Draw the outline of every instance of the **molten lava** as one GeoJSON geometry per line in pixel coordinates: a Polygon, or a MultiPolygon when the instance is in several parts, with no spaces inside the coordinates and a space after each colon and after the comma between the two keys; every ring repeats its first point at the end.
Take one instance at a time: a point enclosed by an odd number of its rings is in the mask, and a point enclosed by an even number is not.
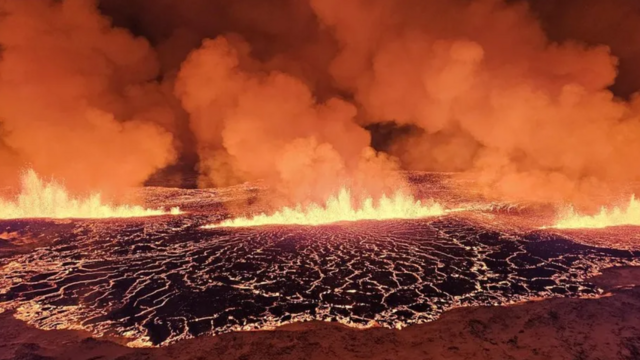
{"type": "Polygon", "coordinates": [[[438,203],[424,204],[410,196],[398,191],[392,197],[382,196],[375,205],[372,198],[365,199],[359,207],[354,206],[349,189],[344,188],[339,191],[337,196],[330,197],[323,206],[316,204],[312,204],[304,208],[300,205],[293,208],[286,207],[270,216],[264,213],[248,218],[239,218],[226,220],[218,224],[208,225],[204,228],[237,227],[249,227],[269,225],[308,225],[312,226],[347,221],[400,219],[414,219],[442,215],[448,212],[438,203]]]}
{"type": "Polygon", "coordinates": [[[629,225],[640,225],[640,201],[636,200],[635,196],[632,196],[628,204],[625,208],[615,207],[611,210],[603,206],[598,214],[591,216],[578,214],[572,207],[562,214],[554,227],[561,229],[597,228],[602,228],[614,226],[629,225]]]}
{"type": "Polygon", "coordinates": [[[172,208],[169,213],[161,209],[146,209],[142,207],[125,205],[119,206],[104,204],[99,193],[92,194],[84,198],[73,198],[64,186],[54,181],[46,182],[39,178],[33,170],[28,170],[23,175],[21,181],[21,192],[14,200],[10,201],[0,199],[0,219],[37,218],[55,218],[59,219],[66,218],[119,218],[155,216],[169,214],[175,215],[180,213],[179,208],[172,208]]]}

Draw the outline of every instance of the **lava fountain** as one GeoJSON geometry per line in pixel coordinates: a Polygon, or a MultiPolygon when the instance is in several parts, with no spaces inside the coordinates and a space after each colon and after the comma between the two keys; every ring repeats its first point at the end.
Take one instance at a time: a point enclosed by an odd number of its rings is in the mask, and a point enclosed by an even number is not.
{"type": "Polygon", "coordinates": [[[627,225],[640,225],[640,201],[636,200],[635,196],[632,196],[625,208],[615,207],[611,209],[604,207],[601,208],[599,213],[591,216],[577,213],[573,207],[570,207],[559,216],[559,219],[553,227],[560,229],[600,228],[627,225]]]}
{"type": "Polygon", "coordinates": [[[329,198],[323,206],[313,203],[305,207],[298,205],[292,208],[286,207],[270,215],[263,213],[250,217],[244,217],[226,220],[217,224],[207,225],[203,228],[238,227],[250,227],[270,225],[301,225],[314,226],[349,221],[404,219],[415,219],[442,215],[448,213],[443,206],[435,202],[423,203],[412,196],[399,191],[390,197],[384,195],[375,203],[371,197],[364,200],[360,206],[355,206],[350,191],[346,188],[342,188],[337,195],[329,198]]]}
{"type": "Polygon", "coordinates": [[[168,212],[162,209],[147,209],[140,206],[121,205],[117,206],[103,203],[100,193],[95,193],[83,198],[76,198],[70,195],[64,186],[54,181],[45,182],[32,170],[27,170],[22,175],[20,193],[11,201],[0,199],[0,219],[39,218],[53,218],[57,219],[72,218],[90,218],[94,219],[140,217],[155,216],[170,214],[175,215],[180,213],[179,207],[173,208],[168,212]]]}

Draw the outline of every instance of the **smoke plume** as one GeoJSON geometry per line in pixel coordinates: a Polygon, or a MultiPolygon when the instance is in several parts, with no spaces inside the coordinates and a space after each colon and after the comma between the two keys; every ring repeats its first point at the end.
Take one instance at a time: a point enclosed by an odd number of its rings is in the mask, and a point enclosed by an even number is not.
{"type": "Polygon", "coordinates": [[[356,101],[361,105],[368,123],[392,119],[401,124],[413,124],[423,131],[408,137],[398,138],[391,151],[402,159],[405,166],[416,169],[472,171],[478,175],[485,190],[493,195],[540,200],[572,199],[608,183],[637,179],[640,173],[634,159],[640,148],[640,124],[635,100],[628,103],[616,98],[607,88],[615,82],[617,60],[606,45],[589,46],[575,41],[551,43],[525,3],[507,4],[499,0],[469,1],[351,1],[347,6],[339,0],[312,0],[312,4],[323,23],[330,27],[341,44],[341,51],[331,65],[331,74],[340,87],[354,93],[356,101]]]}
{"type": "Polygon", "coordinates": [[[357,111],[353,105],[336,97],[319,103],[304,82],[286,73],[266,70],[264,65],[249,57],[251,47],[241,39],[231,36],[208,40],[183,63],[176,86],[176,91],[190,115],[191,125],[197,140],[204,183],[208,185],[223,186],[243,181],[263,179],[276,186],[294,201],[319,200],[337,192],[341,186],[349,186],[364,192],[391,190],[386,181],[395,169],[393,161],[369,148],[370,138],[368,132],[353,121],[357,111]],[[386,174],[381,180],[372,180],[371,175],[386,174]]]}
{"type": "Polygon", "coordinates": [[[452,171],[477,179],[477,189],[492,197],[547,201],[581,201],[594,193],[617,190],[619,184],[640,179],[634,156],[640,152],[640,99],[634,94],[640,87],[639,72],[635,69],[640,47],[635,39],[640,10],[632,0],[601,1],[423,0],[280,0],[269,2],[258,0],[100,0],[3,0],[0,24],[0,169],[10,177],[27,164],[40,173],[64,178],[71,188],[109,190],[140,184],[155,172],[191,152],[196,154],[200,186],[222,186],[262,179],[291,201],[321,201],[344,185],[358,196],[377,195],[402,185],[396,170],[452,171]]]}
{"type": "Polygon", "coordinates": [[[1,1],[0,38],[3,53],[0,62],[0,120],[1,128],[0,155],[3,173],[16,179],[22,167],[30,166],[40,174],[64,179],[67,185],[76,191],[95,190],[115,191],[128,186],[140,184],[153,172],[171,162],[174,157],[171,131],[173,120],[173,111],[167,103],[161,87],[153,81],[158,74],[158,64],[154,51],[144,39],[133,37],[128,31],[111,27],[107,19],[100,15],[92,1],[70,0],[61,2],[28,0],[24,1],[1,1]]]}

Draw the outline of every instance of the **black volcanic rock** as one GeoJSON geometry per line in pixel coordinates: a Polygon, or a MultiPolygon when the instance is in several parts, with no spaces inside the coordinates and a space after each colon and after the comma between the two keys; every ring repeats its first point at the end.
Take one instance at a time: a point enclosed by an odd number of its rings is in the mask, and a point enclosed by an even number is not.
{"type": "Polygon", "coordinates": [[[43,235],[45,246],[28,253],[10,258],[15,267],[1,269],[0,306],[7,308],[23,307],[23,316],[38,327],[49,328],[81,325],[97,334],[116,336],[126,335],[154,344],[169,344],[182,339],[241,330],[268,328],[292,321],[333,320],[356,326],[376,324],[392,328],[431,321],[453,306],[496,305],[542,297],[577,297],[598,295],[598,289],[585,278],[604,267],[638,263],[638,254],[632,251],[608,249],[579,244],[566,237],[538,231],[530,233],[500,232],[480,223],[453,216],[422,220],[349,223],[317,227],[279,226],[217,230],[201,230],[204,220],[186,215],[172,218],[101,221],[73,221],[61,225],[39,221],[11,222],[7,227],[26,236],[43,235]]]}

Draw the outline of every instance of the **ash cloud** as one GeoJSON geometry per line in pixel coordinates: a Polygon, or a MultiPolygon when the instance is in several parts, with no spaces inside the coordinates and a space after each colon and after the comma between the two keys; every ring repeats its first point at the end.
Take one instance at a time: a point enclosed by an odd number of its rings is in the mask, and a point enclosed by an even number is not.
{"type": "Polygon", "coordinates": [[[43,174],[60,176],[78,188],[118,188],[142,183],[153,173],[189,153],[197,154],[200,186],[223,186],[262,178],[292,201],[320,200],[344,184],[374,196],[400,186],[395,169],[453,171],[479,179],[477,190],[506,199],[579,201],[596,192],[615,191],[617,184],[640,178],[634,155],[640,152],[640,101],[636,95],[640,82],[635,65],[640,46],[634,41],[640,10],[631,0],[602,1],[404,0],[319,0],[235,1],[200,0],[6,1],[1,2],[0,39],[3,48],[0,66],[0,161],[6,174],[27,163],[43,174]]]}

